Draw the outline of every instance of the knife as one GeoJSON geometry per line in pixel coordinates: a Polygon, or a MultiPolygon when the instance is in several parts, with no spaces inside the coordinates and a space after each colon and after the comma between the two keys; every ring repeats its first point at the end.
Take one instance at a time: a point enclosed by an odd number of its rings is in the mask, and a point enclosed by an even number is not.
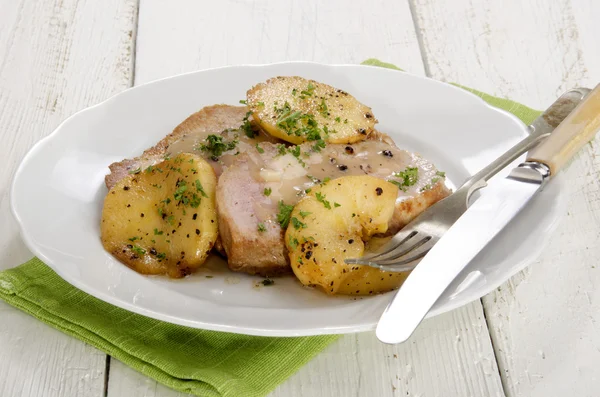
{"type": "Polygon", "coordinates": [[[452,282],[468,264],[526,205],[532,198],[577,153],[582,146],[593,138],[600,127],[600,84],[595,87],[565,119],[546,140],[529,152],[525,162],[514,168],[506,178],[490,182],[484,192],[450,228],[433,247],[410,274],[382,315],[376,329],[376,335],[381,342],[394,344],[406,341],[414,331],[434,304],[452,282]]]}

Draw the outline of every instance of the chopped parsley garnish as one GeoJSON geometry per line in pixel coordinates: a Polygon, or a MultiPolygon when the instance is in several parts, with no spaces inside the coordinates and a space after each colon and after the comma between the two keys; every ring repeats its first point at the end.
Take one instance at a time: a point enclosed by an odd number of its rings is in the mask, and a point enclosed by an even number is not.
{"type": "Polygon", "coordinates": [[[271,195],[272,191],[272,189],[270,188],[264,188],[263,194],[268,197],[269,196],[271,195]]]}
{"type": "Polygon", "coordinates": [[[290,105],[286,100],[282,108],[278,108],[277,105],[277,101],[275,101],[274,104],[274,112],[278,113],[280,115],[280,119],[285,117],[291,113],[291,107],[290,105]]]}
{"type": "Polygon", "coordinates": [[[236,139],[230,142],[224,142],[222,136],[212,134],[207,136],[205,140],[208,144],[200,144],[199,149],[206,152],[210,152],[213,156],[217,158],[223,154],[223,152],[231,150],[235,148],[238,142],[236,139]]]}
{"type": "Polygon", "coordinates": [[[297,89],[295,88],[293,88],[291,93],[292,93],[293,96],[296,96],[297,92],[297,89]]]}
{"type": "Polygon", "coordinates": [[[306,97],[310,97],[313,95],[315,87],[311,82],[309,82],[306,90],[302,90],[301,92],[300,99],[305,99],[306,97]]]}
{"type": "Polygon", "coordinates": [[[154,235],[162,235],[163,233],[163,231],[160,231],[156,228],[154,228],[154,235]]]}
{"type": "Polygon", "coordinates": [[[137,169],[129,171],[128,173],[131,174],[137,174],[141,172],[141,168],[139,166],[137,169]]]}
{"type": "Polygon", "coordinates": [[[301,228],[307,228],[307,225],[295,217],[291,217],[291,220],[292,224],[296,230],[300,229],[301,228]]]}
{"type": "Polygon", "coordinates": [[[150,166],[148,166],[145,170],[146,173],[151,173],[154,168],[151,164],[150,166]]]}
{"type": "Polygon", "coordinates": [[[274,107],[274,112],[279,115],[276,125],[289,135],[301,136],[305,136],[308,141],[316,141],[321,140],[321,130],[318,125],[318,124],[313,115],[309,114],[304,114],[299,111],[292,111],[291,107],[287,101],[282,108],[274,107]]]}
{"type": "MultiPolygon", "coordinates": [[[[277,121],[277,125],[289,134],[290,136],[296,127],[296,131],[301,131],[297,127],[298,121],[302,119],[306,118],[307,115],[303,115],[303,113],[299,111],[291,112],[291,110],[284,110],[281,115],[277,121]]],[[[293,132],[297,135],[301,135],[297,132],[293,132]]],[[[286,104],[289,108],[289,105],[286,101],[286,104]]]]}
{"type": "Polygon", "coordinates": [[[345,119],[344,122],[344,124],[347,124],[348,123],[348,119],[345,119]]]}
{"type": "Polygon", "coordinates": [[[188,162],[188,163],[193,164],[194,163],[194,159],[190,159],[188,162]]]}
{"type": "Polygon", "coordinates": [[[305,190],[305,194],[306,192],[307,194],[311,192],[312,190],[313,189],[309,188],[305,190]]]}
{"type": "Polygon", "coordinates": [[[162,217],[164,217],[164,209],[161,207],[159,207],[158,210],[158,214],[162,217]]]}
{"type": "Polygon", "coordinates": [[[437,170],[436,175],[442,178],[445,178],[446,174],[444,173],[446,172],[438,171],[437,170]]]}
{"type": "Polygon", "coordinates": [[[243,124],[239,127],[244,131],[246,136],[250,138],[254,138],[258,135],[258,131],[255,131],[250,121],[249,120],[249,116],[252,115],[252,111],[248,111],[243,119],[243,124]]]}
{"type": "MultiPolygon", "coordinates": [[[[201,198],[195,193],[193,193],[192,196],[191,200],[189,201],[189,205],[194,208],[198,208],[201,202],[201,198]]],[[[183,211],[185,216],[185,208],[183,211]]]]}
{"type": "Polygon", "coordinates": [[[268,279],[264,279],[261,283],[264,285],[262,286],[270,286],[275,284],[275,281],[271,279],[267,278],[268,279]]]}
{"type": "Polygon", "coordinates": [[[134,236],[134,237],[128,239],[129,241],[133,241],[132,242],[137,240],[141,238],[137,237],[134,236]]]}
{"type": "Polygon", "coordinates": [[[181,180],[177,182],[177,188],[174,193],[174,199],[177,201],[182,201],[184,197],[184,194],[187,189],[187,183],[185,180],[181,180]]]}
{"type": "Polygon", "coordinates": [[[398,186],[400,190],[406,191],[406,188],[412,186],[416,184],[418,180],[418,168],[414,167],[407,167],[405,171],[398,172],[393,175],[401,180],[399,181],[394,181],[390,180],[390,182],[398,186]]]}
{"type": "Polygon", "coordinates": [[[328,108],[324,98],[322,98],[321,103],[319,106],[319,111],[323,117],[327,117],[328,115],[328,108]]]}
{"type": "Polygon", "coordinates": [[[166,254],[164,253],[159,253],[156,255],[157,259],[162,260],[166,258],[166,254]]]}
{"type": "Polygon", "coordinates": [[[338,123],[342,122],[341,121],[341,119],[339,116],[335,118],[335,121],[338,123]]]}
{"type": "Polygon", "coordinates": [[[341,207],[341,204],[340,204],[336,202],[334,202],[334,207],[337,207],[335,208],[340,207],[341,207]]]}
{"type": "Polygon", "coordinates": [[[140,256],[144,255],[146,252],[146,250],[136,245],[131,248],[131,249],[134,253],[140,256]]]}
{"type": "Polygon", "coordinates": [[[195,182],[195,186],[197,191],[200,192],[203,197],[208,198],[208,197],[204,190],[202,185],[199,180],[196,180],[195,182]]]}
{"type": "Polygon", "coordinates": [[[431,189],[432,188],[431,184],[428,184],[424,186],[420,189],[420,192],[423,192],[431,189]]]}
{"type": "Polygon", "coordinates": [[[311,212],[300,211],[299,213],[302,218],[304,218],[309,215],[313,213],[311,212]]]}
{"type": "Polygon", "coordinates": [[[262,107],[263,107],[265,106],[264,102],[261,101],[257,103],[257,106],[262,107]]]}
{"type": "Polygon", "coordinates": [[[290,246],[293,250],[297,247],[299,243],[297,239],[291,236],[290,236],[289,240],[289,244],[290,246]]]}
{"type": "Polygon", "coordinates": [[[289,151],[293,156],[297,158],[299,157],[301,153],[301,149],[300,146],[294,146],[294,149],[289,149],[289,151]]]}
{"type": "Polygon", "coordinates": [[[331,207],[330,202],[326,200],[326,195],[323,195],[319,192],[318,191],[315,195],[316,199],[323,204],[325,208],[330,209],[331,209],[331,207]]]}
{"type": "Polygon", "coordinates": [[[316,152],[320,152],[322,148],[326,148],[324,147],[326,146],[324,140],[320,139],[314,144],[312,149],[316,152]]]}
{"type": "Polygon", "coordinates": [[[284,200],[280,200],[278,203],[279,212],[277,215],[277,220],[279,224],[280,224],[282,228],[287,228],[288,225],[290,220],[290,217],[294,207],[293,205],[287,205],[282,201],[284,200]]]}
{"type": "Polygon", "coordinates": [[[258,143],[257,142],[256,147],[257,150],[260,154],[264,153],[264,149],[260,147],[258,143]]]}
{"type": "Polygon", "coordinates": [[[162,203],[169,204],[171,201],[171,199],[169,198],[166,199],[161,201],[162,203]]]}
{"type": "Polygon", "coordinates": [[[247,104],[247,101],[245,100],[239,100],[239,103],[242,104],[247,104]]]}
{"type": "Polygon", "coordinates": [[[166,220],[167,220],[167,221],[170,225],[174,225],[175,221],[175,219],[173,215],[169,215],[171,216],[168,216],[166,220]]]}
{"type": "Polygon", "coordinates": [[[267,230],[264,224],[262,223],[258,223],[258,227],[257,228],[259,232],[265,232],[267,230]]]}
{"type": "Polygon", "coordinates": [[[283,144],[279,144],[277,145],[278,151],[278,155],[285,155],[287,151],[287,149],[285,145],[283,144]]]}
{"type": "Polygon", "coordinates": [[[439,177],[435,177],[431,179],[431,183],[433,184],[436,184],[440,179],[439,177]]]}

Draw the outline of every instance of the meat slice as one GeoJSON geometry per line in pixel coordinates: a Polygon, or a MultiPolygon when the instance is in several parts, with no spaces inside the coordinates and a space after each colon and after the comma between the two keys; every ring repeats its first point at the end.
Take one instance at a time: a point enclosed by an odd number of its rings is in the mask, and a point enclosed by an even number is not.
{"type": "Polygon", "coordinates": [[[277,220],[280,202],[287,205],[293,205],[313,186],[324,181],[347,175],[369,175],[396,182],[400,187],[395,212],[388,229],[388,234],[394,234],[428,207],[448,195],[451,191],[445,186],[443,175],[430,162],[415,154],[399,149],[379,140],[371,140],[349,145],[330,144],[319,152],[315,152],[310,144],[291,147],[284,154],[277,145],[261,144],[264,152],[259,156],[246,155],[239,158],[224,171],[219,180],[216,195],[217,207],[223,247],[227,254],[229,267],[233,270],[266,276],[274,276],[290,271],[283,237],[284,232],[277,220]],[[404,178],[414,177],[407,183],[404,178]]]}
{"type": "MultiPolygon", "coordinates": [[[[174,129],[173,131],[154,146],[148,149],[141,155],[132,159],[127,159],[111,164],[109,168],[111,172],[105,178],[105,183],[108,189],[131,172],[139,168],[143,169],[163,160],[166,155],[175,154],[182,152],[193,152],[210,160],[211,153],[194,150],[208,135],[213,134],[221,135],[227,141],[238,140],[242,149],[262,141],[271,142],[278,142],[280,141],[263,132],[253,125],[251,127],[255,135],[254,139],[248,137],[242,127],[244,125],[248,110],[246,107],[225,105],[214,105],[206,107],[191,115],[174,129]]],[[[222,169],[222,158],[220,162],[212,162],[213,167],[218,176],[222,169]]],[[[236,150],[232,150],[225,153],[225,160],[234,155],[240,148],[236,146],[236,150]]]]}
{"type": "Polygon", "coordinates": [[[271,208],[271,200],[264,195],[264,184],[259,182],[255,176],[254,165],[248,158],[243,158],[234,166],[225,171],[219,180],[217,198],[217,208],[221,242],[227,257],[228,265],[231,270],[261,275],[266,277],[277,276],[291,271],[288,261],[286,249],[283,243],[283,231],[276,219],[277,212],[271,208]],[[259,230],[259,223],[264,227],[259,230]]]}

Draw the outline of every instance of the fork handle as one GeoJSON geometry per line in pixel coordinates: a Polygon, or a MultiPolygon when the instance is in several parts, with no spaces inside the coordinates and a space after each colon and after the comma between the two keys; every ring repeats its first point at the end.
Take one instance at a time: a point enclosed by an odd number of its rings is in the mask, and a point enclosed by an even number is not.
{"type": "Polygon", "coordinates": [[[600,84],[593,89],[565,119],[545,141],[541,143],[528,153],[527,161],[541,162],[550,168],[551,175],[555,175],[582,147],[593,138],[600,128],[600,84]]]}

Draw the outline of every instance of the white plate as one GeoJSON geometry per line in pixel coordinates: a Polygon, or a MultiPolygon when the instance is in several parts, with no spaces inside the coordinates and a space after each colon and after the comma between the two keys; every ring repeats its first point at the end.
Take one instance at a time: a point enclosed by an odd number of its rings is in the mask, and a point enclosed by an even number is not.
{"type": "MultiPolygon", "coordinates": [[[[229,67],[197,72],[165,79],[128,90],[98,105],[80,112],[68,119],[26,155],[15,176],[11,194],[12,210],[21,227],[22,236],[30,249],[72,285],[100,299],[133,312],[170,322],[198,328],[266,336],[292,336],[355,332],[373,329],[382,311],[392,297],[392,293],[361,299],[328,297],[320,292],[303,288],[292,277],[280,279],[273,286],[256,288],[257,277],[205,269],[182,280],[142,276],[124,266],[103,250],[99,237],[99,222],[106,189],[103,182],[109,163],[137,155],[162,138],[190,114],[207,105],[218,103],[237,104],[252,85],[278,75],[298,75],[327,83],[347,91],[372,108],[380,122],[379,129],[390,134],[400,147],[419,152],[447,172],[448,180],[457,185],[526,135],[526,127],[512,115],[489,106],[479,98],[454,86],[392,70],[363,66],[329,66],[310,63],[284,63],[270,65],[229,67]]],[[[531,261],[540,253],[550,232],[565,209],[564,183],[559,178],[551,183],[519,217],[477,258],[439,301],[430,316],[461,306],[490,292],[531,261]]]]}

